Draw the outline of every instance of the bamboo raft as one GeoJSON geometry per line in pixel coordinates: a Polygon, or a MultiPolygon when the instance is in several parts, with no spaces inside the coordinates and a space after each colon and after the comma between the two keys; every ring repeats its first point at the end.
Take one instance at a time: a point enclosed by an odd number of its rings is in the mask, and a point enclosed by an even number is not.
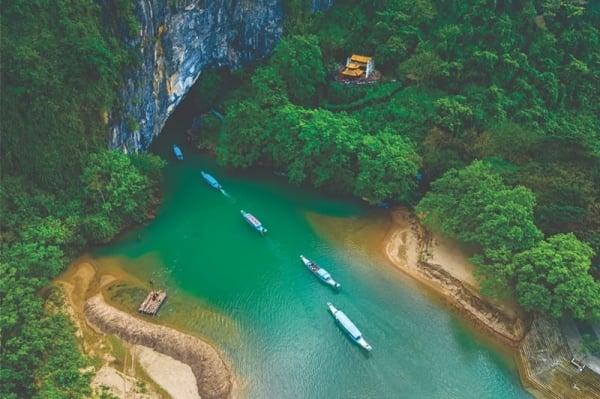
{"type": "Polygon", "coordinates": [[[165,291],[156,290],[152,290],[146,297],[138,309],[138,312],[150,315],[155,315],[158,311],[160,307],[165,300],[167,296],[165,291]]]}

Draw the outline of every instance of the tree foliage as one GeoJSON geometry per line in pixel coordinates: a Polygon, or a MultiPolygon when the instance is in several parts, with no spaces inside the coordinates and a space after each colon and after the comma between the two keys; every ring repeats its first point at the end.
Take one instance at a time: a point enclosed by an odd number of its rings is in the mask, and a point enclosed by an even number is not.
{"type": "Polygon", "coordinates": [[[417,175],[421,164],[421,160],[415,149],[414,143],[403,137],[388,130],[373,136],[367,135],[362,137],[362,145],[358,157],[358,167],[359,171],[354,191],[355,195],[368,198],[370,203],[377,203],[381,201],[391,199],[403,203],[410,203],[417,186],[417,175]]]}
{"type": "Polygon", "coordinates": [[[556,318],[568,314],[580,319],[600,317],[600,285],[589,273],[592,258],[594,254],[590,247],[576,238],[573,233],[552,236],[527,250],[515,255],[511,264],[512,273],[516,282],[516,291],[519,303],[527,310],[549,315],[556,318]]]}
{"type": "Polygon", "coordinates": [[[91,148],[99,149],[105,142],[104,114],[113,105],[115,88],[119,78],[118,72],[124,64],[126,52],[114,43],[114,39],[103,33],[100,7],[93,2],[85,0],[68,0],[50,1],[44,0],[35,2],[9,1],[2,7],[2,39],[0,46],[2,61],[1,76],[3,91],[0,101],[2,128],[1,162],[4,173],[24,175],[44,187],[68,187],[77,179],[87,152],[91,148]]]}
{"type": "Polygon", "coordinates": [[[270,66],[276,71],[278,75],[285,84],[290,101],[295,104],[309,107],[317,105],[320,101],[325,81],[325,70],[323,64],[323,57],[315,36],[291,36],[282,40],[276,47],[270,62],[270,66]]]}

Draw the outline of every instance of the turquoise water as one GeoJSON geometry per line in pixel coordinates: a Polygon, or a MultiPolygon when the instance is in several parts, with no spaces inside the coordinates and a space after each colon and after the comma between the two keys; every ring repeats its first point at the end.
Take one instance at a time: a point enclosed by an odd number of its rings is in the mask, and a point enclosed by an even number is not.
{"type": "Polygon", "coordinates": [[[185,156],[184,162],[175,162],[169,143],[158,143],[156,151],[170,162],[166,170],[165,196],[155,221],[96,253],[96,257],[122,255],[120,267],[144,280],[150,280],[169,291],[169,298],[159,313],[158,319],[206,337],[220,349],[232,365],[243,397],[255,399],[286,398],[358,398],[362,399],[403,398],[530,398],[521,386],[512,360],[470,329],[406,277],[388,265],[370,249],[357,230],[369,225],[369,220],[386,219],[383,211],[368,209],[361,203],[327,197],[314,191],[289,186],[284,179],[265,172],[235,173],[217,167],[208,157],[194,153],[180,140],[185,156]],[[335,323],[326,306],[329,300],[353,320],[374,349],[367,354],[351,341],[335,323]],[[326,268],[342,286],[338,292],[323,284],[301,264],[299,254],[304,254],[326,268]],[[241,219],[240,208],[252,213],[270,230],[264,238],[241,219]],[[202,181],[200,170],[208,171],[220,181],[230,197],[224,195],[202,181]],[[333,227],[326,221],[337,221],[333,227]]]}

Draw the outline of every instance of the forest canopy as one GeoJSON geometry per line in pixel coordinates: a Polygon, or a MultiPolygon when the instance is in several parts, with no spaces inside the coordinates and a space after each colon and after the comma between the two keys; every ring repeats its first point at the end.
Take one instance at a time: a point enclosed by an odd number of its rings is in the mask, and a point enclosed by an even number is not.
{"type": "MultiPolygon", "coordinates": [[[[427,225],[454,237],[473,250],[473,259],[485,293],[515,296],[524,309],[553,317],[600,318],[600,263],[600,3],[559,0],[492,1],[474,0],[337,0],[330,10],[311,12],[308,0],[284,0],[285,35],[270,58],[240,71],[204,71],[191,96],[196,96],[199,114],[217,106],[225,120],[204,123],[198,140],[213,140],[218,163],[241,168],[260,166],[286,172],[290,181],[367,199],[370,203],[391,202],[414,207],[427,225]],[[345,85],[332,78],[352,53],[372,56],[381,79],[375,84],[345,85]]],[[[133,2],[78,0],[8,0],[2,4],[0,117],[2,125],[0,201],[0,396],[10,398],[89,397],[89,374],[80,372],[89,361],[78,353],[68,318],[55,310],[61,301],[53,291],[42,298],[38,292],[86,246],[107,242],[128,226],[146,220],[159,194],[161,160],[149,154],[131,155],[107,151],[106,112],[119,106],[115,94],[124,68],[134,66],[137,58],[122,40],[139,28],[133,2]]]]}
{"type": "MultiPolygon", "coordinates": [[[[565,313],[582,318],[599,317],[584,304],[587,299],[600,296],[600,124],[600,5],[580,2],[542,0],[517,2],[402,0],[364,1],[339,0],[326,12],[307,13],[300,2],[286,1],[293,18],[287,22],[288,32],[269,59],[240,79],[238,87],[215,102],[227,115],[218,133],[217,158],[220,163],[244,168],[259,164],[286,171],[291,181],[368,199],[372,203],[391,201],[413,206],[427,224],[471,247],[483,291],[491,295],[515,295],[525,308],[556,317],[565,313]],[[569,261],[563,265],[585,281],[586,290],[570,290],[568,300],[558,300],[551,306],[535,306],[523,287],[534,287],[527,280],[522,259],[535,248],[567,238],[589,248],[588,261],[569,261]],[[352,53],[373,56],[382,80],[370,85],[342,84],[332,79],[352,53]]],[[[556,292],[551,276],[540,274],[547,291],[556,292]]]]}
{"type": "Polygon", "coordinates": [[[94,396],[90,384],[91,373],[84,371],[91,361],[81,353],[70,318],[61,312],[62,298],[57,289],[42,289],[88,246],[110,241],[125,228],[148,218],[157,197],[163,160],[149,154],[129,155],[107,150],[106,114],[116,105],[116,93],[122,69],[134,58],[114,34],[120,26],[132,27],[132,3],[119,0],[109,1],[105,10],[91,0],[47,0],[33,1],[9,0],[2,3],[1,41],[1,75],[0,118],[1,122],[0,171],[0,367],[0,398],[86,398],[94,396]],[[107,8],[115,13],[108,19],[104,19],[107,8]]]}

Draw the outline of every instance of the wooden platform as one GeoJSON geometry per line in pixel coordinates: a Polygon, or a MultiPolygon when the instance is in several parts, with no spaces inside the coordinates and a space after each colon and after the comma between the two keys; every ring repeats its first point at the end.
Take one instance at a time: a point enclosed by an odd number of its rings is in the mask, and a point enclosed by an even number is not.
{"type": "Polygon", "coordinates": [[[146,297],[138,309],[138,312],[150,315],[155,315],[158,311],[160,307],[165,300],[167,296],[165,291],[156,290],[152,290],[146,297]]]}

